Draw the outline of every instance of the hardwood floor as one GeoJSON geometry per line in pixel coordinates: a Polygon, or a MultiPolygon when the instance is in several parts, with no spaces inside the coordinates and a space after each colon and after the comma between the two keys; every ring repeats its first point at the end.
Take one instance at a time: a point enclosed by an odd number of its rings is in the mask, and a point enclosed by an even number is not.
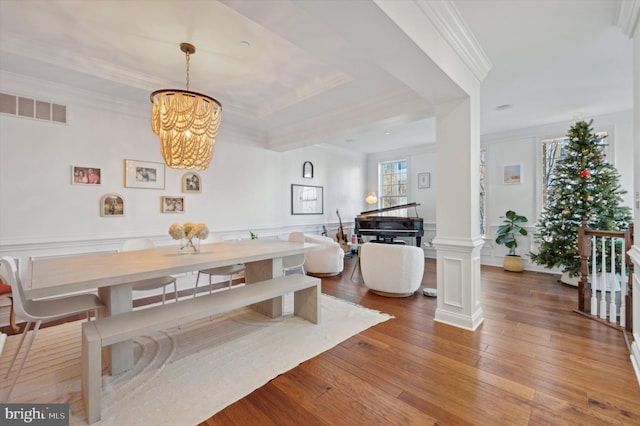
{"type": "MultiPolygon", "coordinates": [[[[482,301],[485,321],[474,333],[434,322],[436,299],[417,294],[407,299],[384,298],[368,292],[358,271],[350,278],[354,258],[347,258],[342,276],[323,279],[323,292],[390,314],[395,318],[373,327],[289,371],[207,420],[202,425],[355,425],[389,424],[398,425],[640,425],[640,388],[633,372],[624,338],[621,332],[574,313],[577,303],[577,289],[558,283],[556,276],[530,272],[512,273],[493,267],[482,267],[482,301]]],[[[436,288],[435,261],[427,260],[423,286],[436,288]]]]}
{"type": "MultiPolygon", "coordinates": [[[[344,272],[338,277],[322,278],[323,292],[395,316],[390,320],[372,327],[282,375],[205,421],[201,425],[435,425],[640,425],[640,387],[634,374],[625,340],[621,332],[573,312],[577,307],[577,289],[557,282],[557,276],[532,272],[512,273],[493,267],[482,267],[482,302],[485,321],[474,333],[434,322],[436,299],[417,294],[405,299],[385,298],[368,292],[358,271],[350,278],[355,258],[346,258],[344,272]]],[[[436,288],[435,262],[427,259],[423,286],[436,288]]],[[[161,301],[158,296],[136,301],[136,305],[161,301]]],[[[47,325],[81,318],[71,317],[47,325]]],[[[181,297],[190,294],[192,290],[182,290],[181,297]]]]}

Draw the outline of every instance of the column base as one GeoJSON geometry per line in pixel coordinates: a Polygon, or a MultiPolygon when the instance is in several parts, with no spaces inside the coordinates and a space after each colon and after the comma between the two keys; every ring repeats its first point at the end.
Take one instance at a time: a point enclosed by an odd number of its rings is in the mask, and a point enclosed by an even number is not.
{"type": "Polygon", "coordinates": [[[483,244],[482,238],[472,239],[449,238],[437,236],[432,243],[437,248],[437,286],[438,300],[435,315],[435,321],[472,331],[476,329],[484,320],[482,308],[480,302],[481,281],[480,270],[480,250],[483,244]]]}

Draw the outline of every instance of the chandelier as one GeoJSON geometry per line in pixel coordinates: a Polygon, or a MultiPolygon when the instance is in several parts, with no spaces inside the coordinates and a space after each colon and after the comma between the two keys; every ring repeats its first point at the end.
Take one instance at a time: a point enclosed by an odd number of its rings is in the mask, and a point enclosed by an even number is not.
{"type": "Polygon", "coordinates": [[[212,97],[189,90],[189,78],[190,56],[195,53],[195,46],[188,43],[180,43],[180,50],[186,54],[186,90],[164,89],[155,91],[149,96],[153,105],[151,121],[152,130],[160,137],[161,151],[166,164],[171,168],[203,170],[208,167],[213,155],[213,148],[220,124],[222,107],[220,103],[212,97]]]}

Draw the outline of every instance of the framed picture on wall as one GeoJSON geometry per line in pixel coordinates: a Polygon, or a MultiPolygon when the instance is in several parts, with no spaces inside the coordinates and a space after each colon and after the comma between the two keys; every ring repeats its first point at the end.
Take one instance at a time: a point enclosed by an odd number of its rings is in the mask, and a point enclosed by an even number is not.
{"type": "Polygon", "coordinates": [[[418,188],[430,188],[430,175],[429,171],[424,173],[419,173],[418,176],[418,188]]]}
{"type": "Polygon", "coordinates": [[[124,216],[125,212],[125,205],[123,197],[118,194],[113,193],[109,193],[102,196],[100,200],[100,215],[104,217],[120,217],[124,216]]]}
{"type": "Polygon", "coordinates": [[[188,172],[183,174],[182,179],[182,193],[201,193],[201,185],[202,185],[200,176],[196,173],[192,172],[188,172]]]}
{"type": "Polygon", "coordinates": [[[161,196],[161,209],[162,213],[185,213],[185,198],[181,196],[161,196]]]}
{"type": "Polygon", "coordinates": [[[125,187],[155,189],[165,189],[165,164],[163,163],[147,162],[135,160],[125,160],[125,187]]]}
{"type": "Polygon", "coordinates": [[[521,164],[514,164],[512,165],[507,165],[503,166],[503,184],[521,184],[521,164]]]}
{"type": "Polygon", "coordinates": [[[81,185],[101,185],[101,169],[96,167],[77,166],[73,165],[71,167],[71,180],[72,184],[81,185]]]}
{"type": "Polygon", "coordinates": [[[302,185],[292,184],[291,187],[291,215],[302,215],[323,214],[323,187],[319,186],[302,185]]]}

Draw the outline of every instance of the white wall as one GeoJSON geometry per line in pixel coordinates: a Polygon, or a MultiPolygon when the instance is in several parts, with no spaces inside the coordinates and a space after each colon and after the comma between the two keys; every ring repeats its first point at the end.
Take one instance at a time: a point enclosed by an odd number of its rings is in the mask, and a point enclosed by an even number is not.
{"type": "MultiPolygon", "coordinates": [[[[633,341],[631,347],[631,359],[637,379],[640,385],[640,30],[637,28],[633,29],[629,27],[630,32],[633,36],[634,62],[634,101],[633,124],[634,125],[633,136],[635,146],[634,157],[634,165],[636,172],[634,178],[634,221],[635,225],[634,232],[634,247],[630,250],[629,254],[634,264],[634,270],[632,296],[633,297],[632,304],[633,341]]],[[[636,7],[636,23],[637,23],[638,12],[636,7]]],[[[626,6],[630,7],[632,3],[627,3],[626,6]]]]}
{"type": "MultiPolygon", "coordinates": [[[[530,236],[519,238],[518,254],[523,255],[536,248],[533,239],[536,224],[541,212],[541,177],[539,172],[541,165],[541,140],[564,137],[574,122],[563,122],[498,134],[482,136],[482,145],[487,148],[487,178],[489,182],[487,198],[487,223],[488,235],[483,252],[483,264],[501,265],[503,256],[508,250],[494,243],[495,230],[502,223],[500,218],[509,208],[529,218],[527,226],[530,236]],[[522,183],[518,185],[503,185],[502,180],[502,167],[508,164],[522,164],[522,183]]],[[[624,205],[632,206],[633,168],[633,157],[628,154],[633,151],[632,112],[626,111],[620,113],[594,117],[593,126],[595,132],[606,131],[609,135],[608,139],[610,159],[621,175],[621,184],[628,192],[624,197],[624,205]]],[[[527,269],[549,272],[549,270],[534,264],[525,256],[527,269]]]]}
{"type": "Polygon", "coordinates": [[[378,164],[382,162],[407,160],[408,174],[408,202],[420,204],[416,209],[411,209],[406,213],[411,216],[417,216],[423,218],[424,228],[424,235],[422,239],[422,246],[427,257],[435,257],[435,251],[428,246],[428,241],[435,236],[435,205],[437,184],[436,167],[436,143],[425,141],[425,143],[411,149],[391,150],[380,153],[370,154],[367,159],[367,186],[360,199],[362,210],[370,210],[378,207],[367,205],[364,200],[367,192],[374,191],[380,196],[377,179],[378,175],[378,164]],[[418,188],[418,173],[430,173],[430,188],[418,188]]]}
{"type": "MultiPolygon", "coordinates": [[[[139,105],[125,104],[94,93],[81,93],[71,88],[1,73],[0,91],[67,105],[69,122],[66,126],[0,114],[0,255],[15,255],[22,263],[31,257],[118,249],[125,238],[151,236],[159,245],[175,244],[166,233],[170,223],[188,221],[205,222],[214,233],[230,238],[248,238],[250,229],[265,237],[281,237],[296,229],[319,233],[325,224],[331,237],[335,237],[339,209],[347,234],[353,227],[354,217],[361,211],[371,209],[364,201],[367,191],[377,190],[377,162],[407,159],[409,168],[409,201],[419,203],[418,214],[425,222],[425,243],[435,235],[435,197],[437,186],[435,145],[429,141],[413,149],[397,150],[366,156],[324,146],[305,148],[281,153],[265,149],[257,139],[223,122],[211,166],[201,173],[203,191],[199,194],[186,194],[186,213],[177,215],[160,213],[160,196],[181,195],[180,184],[183,171],[166,169],[166,188],[162,190],[124,188],[124,159],[162,162],[157,139],[150,129],[148,99],[139,105]],[[291,216],[290,211],[290,187],[292,183],[322,186],[324,190],[324,214],[310,216],[291,216]],[[121,218],[99,217],[99,197],[110,192],[121,194],[126,202],[126,216],[121,218]],[[100,167],[102,171],[102,186],[71,185],[71,165],[100,167]],[[431,188],[417,189],[417,174],[431,172],[431,188]],[[302,179],[302,163],[310,160],[314,165],[314,179],[302,179]]],[[[536,170],[539,166],[539,140],[566,135],[572,121],[482,137],[482,145],[487,148],[487,208],[488,236],[482,255],[483,264],[500,265],[506,249],[494,246],[493,235],[506,209],[513,209],[529,218],[529,232],[533,233],[538,211],[536,170]],[[502,165],[521,162],[523,175],[521,185],[502,185],[502,165]]],[[[622,174],[622,185],[631,192],[633,180],[633,133],[632,113],[627,112],[594,118],[595,131],[608,130],[615,165],[622,174]]],[[[520,243],[519,251],[524,254],[531,248],[530,237],[520,243]]],[[[423,244],[427,256],[434,257],[435,253],[423,244]]],[[[549,271],[528,263],[526,268],[549,271]]],[[[631,205],[632,193],[625,200],[631,205]]]]}
{"type": "MultiPolygon", "coordinates": [[[[408,202],[421,204],[417,208],[418,215],[423,218],[425,222],[435,222],[435,195],[436,187],[435,164],[435,144],[426,142],[425,144],[414,148],[401,150],[392,150],[380,153],[371,154],[368,156],[367,167],[368,184],[367,189],[362,195],[361,200],[363,210],[367,210],[372,209],[372,206],[367,205],[364,200],[367,192],[374,191],[380,196],[377,185],[378,164],[383,162],[403,160],[407,160],[408,174],[408,202]],[[430,173],[431,181],[431,188],[418,188],[418,173],[430,173]]],[[[412,210],[409,214],[416,213],[412,210]]]]}
{"type": "Polygon", "coordinates": [[[150,104],[146,98],[140,105],[125,104],[94,93],[80,93],[68,87],[2,73],[0,87],[2,92],[63,104],[69,108],[67,125],[0,114],[0,255],[11,255],[19,258],[118,249],[124,239],[141,236],[151,237],[160,245],[173,243],[167,233],[170,223],[189,221],[206,223],[213,233],[223,234],[227,238],[248,238],[250,229],[262,236],[280,237],[295,228],[320,233],[324,224],[334,236],[337,225],[336,208],[346,221],[350,223],[361,208],[354,195],[364,193],[365,156],[324,147],[305,148],[282,153],[266,149],[254,138],[222,122],[210,168],[200,172],[203,192],[196,194],[181,194],[181,177],[185,171],[166,168],[166,189],[124,188],[124,159],[163,163],[157,138],[150,128],[150,104]],[[290,187],[292,183],[324,186],[324,213],[320,215],[293,216],[290,212],[290,187]],[[99,200],[105,193],[117,193],[124,197],[126,209],[125,217],[100,217],[99,200]],[[101,168],[102,185],[71,185],[71,165],[101,168]],[[185,195],[185,214],[162,214],[160,207],[162,195],[185,195]],[[302,179],[302,163],[310,160],[314,166],[314,179],[302,179]]]}
{"type": "MultiPolygon", "coordinates": [[[[529,232],[529,237],[518,237],[519,243],[518,254],[525,255],[530,251],[535,249],[532,236],[535,231],[535,225],[540,214],[541,201],[539,197],[541,183],[539,173],[541,158],[540,141],[547,139],[565,136],[573,122],[561,122],[533,128],[521,129],[503,133],[481,136],[481,145],[487,150],[486,161],[487,197],[487,236],[482,252],[482,264],[501,266],[508,250],[504,247],[495,244],[495,231],[502,221],[500,217],[510,209],[528,218],[527,228],[529,232]],[[503,165],[520,164],[522,174],[521,185],[503,185],[503,165]]],[[[437,159],[434,145],[426,145],[410,150],[392,151],[368,156],[367,170],[368,183],[367,190],[376,190],[377,163],[407,158],[409,170],[409,201],[421,203],[418,212],[425,222],[425,243],[435,234],[435,194],[437,190],[438,177],[435,173],[435,166],[437,159]],[[417,173],[431,172],[431,189],[417,189],[417,173]]],[[[621,176],[621,184],[628,192],[625,196],[625,205],[632,206],[633,198],[633,156],[629,155],[633,150],[633,134],[632,111],[625,111],[620,113],[594,117],[594,131],[605,131],[609,132],[610,155],[621,176]]],[[[527,269],[545,272],[555,272],[531,263],[528,256],[524,256],[527,269]]],[[[433,254],[427,247],[425,254],[431,258],[433,254]]]]}

